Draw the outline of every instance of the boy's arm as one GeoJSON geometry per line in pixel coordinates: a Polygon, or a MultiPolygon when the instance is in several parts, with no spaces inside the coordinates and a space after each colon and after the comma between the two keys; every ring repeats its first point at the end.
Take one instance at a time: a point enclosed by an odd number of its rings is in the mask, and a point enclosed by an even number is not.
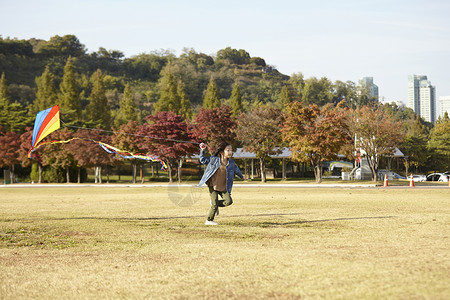
{"type": "Polygon", "coordinates": [[[241,172],[239,168],[236,164],[234,164],[235,166],[234,171],[235,173],[239,178],[244,179],[244,177],[241,172]]]}
{"type": "Polygon", "coordinates": [[[207,158],[205,152],[206,154],[205,148],[206,150],[206,145],[203,143],[201,143],[200,146],[201,151],[200,152],[200,158],[199,160],[201,164],[208,164],[210,160],[210,159],[208,156],[207,158]]]}

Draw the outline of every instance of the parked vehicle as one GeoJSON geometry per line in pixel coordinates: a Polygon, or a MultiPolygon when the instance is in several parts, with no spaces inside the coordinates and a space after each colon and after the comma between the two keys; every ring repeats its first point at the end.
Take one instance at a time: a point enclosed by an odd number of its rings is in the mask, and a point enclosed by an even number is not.
{"type": "Polygon", "coordinates": [[[397,179],[406,179],[406,177],[400,175],[394,172],[393,171],[394,178],[397,179]]]}
{"type": "MultiPolygon", "coordinates": [[[[412,178],[413,181],[416,182],[423,182],[427,180],[427,177],[424,175],[413,175],[412,178]]],[[[411,175],[410,174],[407,178],[410,182],[411,178],[411,175]]]]}
{"type": "Polygon", "coordinates": [[[388,180],[399,179],[406,179],[406,177],[400,175],[394,172],[385,170],[383,169],[379,169],[377,175],[379,180],[384,180],[385,175],[387,175],[388,180]]]}
{"type": "Polygon", "coordinates": [[[448,182],[448,175],[443,173],[433,173],[428,175],[426,180],[429,181],[447,182],[448,182]]]}

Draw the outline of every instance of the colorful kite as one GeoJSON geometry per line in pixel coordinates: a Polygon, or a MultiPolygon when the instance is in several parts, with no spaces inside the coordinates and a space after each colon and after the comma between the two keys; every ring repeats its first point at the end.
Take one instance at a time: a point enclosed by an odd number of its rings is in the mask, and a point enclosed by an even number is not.
{"type": "Polygon", "coordinates": [[[60,123],[59,104],[52,107],[37,113],[34,126],[32,140],[32,147],[28,153],[28,157],[31,158],[31,153],[36,149],[39,142],[48,135],[52,132],[60,128],[60,123]]]}
{"type": "Polygon", "coordinates": [[[40,147],[46,144],[68,143],[75,139],[82,140],[91,141],[98,144],[100,146],[108,153],[115,154],[126,159],[140,159],[150,161],[155,161],[161,163],[162,167],[161,169],[165,170],[168,166],[163,161],[154,155],[146,154],[134,154],[130,152],[118,149],[105,143],[85,138],[74,138],[63,141],[49,141],[38,144],[41,140],[54,131],[60,128],[60,122],[59,105],[57,105],[42,111],[38,112],[35,121],[32,140],[32,146],[28,153],[28,158],[32,158],[32,153],[40,147]]]}

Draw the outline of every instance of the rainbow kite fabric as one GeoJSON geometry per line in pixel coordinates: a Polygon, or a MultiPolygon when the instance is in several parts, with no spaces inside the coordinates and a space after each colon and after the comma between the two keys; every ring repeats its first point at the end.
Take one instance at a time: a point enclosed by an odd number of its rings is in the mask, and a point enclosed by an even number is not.
{"type": "Polygon", "coordinates": [[[60,128],[60,123],[59,104],[44,110],[37,113],[34,126],[32,140],[32,146],[28,154],[28,157],[31,158],[31,154],[41,140],[54,131],[60,128]]]}

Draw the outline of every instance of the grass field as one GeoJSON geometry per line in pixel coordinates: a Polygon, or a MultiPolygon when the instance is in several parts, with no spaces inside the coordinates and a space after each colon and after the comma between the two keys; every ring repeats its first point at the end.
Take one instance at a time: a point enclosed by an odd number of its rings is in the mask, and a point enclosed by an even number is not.
{"type": "Polygon", "coordinates": [[[0,299],[9,299],[289,299],[448,299],[450,292],[450,189],[376,188],[262,188],[240,187],[233,190],[234,205],[220,209],[219,226],[203,226],[210,205],[206,188],[117,188],[0,188],[0,299]]]}

